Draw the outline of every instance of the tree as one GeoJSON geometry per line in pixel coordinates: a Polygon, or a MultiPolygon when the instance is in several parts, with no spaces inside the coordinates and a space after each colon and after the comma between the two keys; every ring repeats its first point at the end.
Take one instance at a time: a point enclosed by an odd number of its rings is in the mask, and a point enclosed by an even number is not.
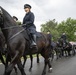
{"type": "Polygon", "coordinates": [[[59,24],[57,27],[57,29],[60,34],[60,35],[65,32],[69,41],[76,41],[76,34],[75,36],[76,28],[76,19],[73,19],[69,18],[65,21],[63,21],[60,23],[59,24]]]}
{"type": "Polygon", "coordinates": [[[54,41],[58,40],[56,39],[58,38],[63,34],[61,33],[66,33],[68,41],[76,41],[76,19],[68,18],[66,19],[68,20],[62,21],[62,22],[58,24],[55,20],[56,19],[50,20],[44,24],[41,25],[41,31],[46,33],[49,32],[52,34],[54,41]]]}
{"type": "Polygon", "coordinates": [[[55,19],[51,20],[50,20],[44,24],[41,25],[41,31],[46,33],[49,32],[52,34],[54,41],[56,41],[59,36],[59,34],[57,30],[57,21],[56,23],[55,19]]]}

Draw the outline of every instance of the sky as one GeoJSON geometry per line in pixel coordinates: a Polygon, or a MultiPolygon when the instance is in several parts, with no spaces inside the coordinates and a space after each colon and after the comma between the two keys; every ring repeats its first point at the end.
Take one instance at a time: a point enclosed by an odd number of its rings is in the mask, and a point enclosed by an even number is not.
{"type": "Polygon", "coordinates": [[[41,26],[39,25],[46,23],[46,21],[53,20],[51,19],[56,19],[56,21],[60,22],[67,19],[67,18],[71,17],[75,19],[76,19],[76,0],[0,0],[0,6],[1,6],[10,13],[11,16],[17,16],[18,18],[21,22],[23,21],[23,17],[25,16],[24,8],[24,4],[30,4],[32,6],[32,10],[31,10],[35,15],[35,24],[38,32],[39,30],[40,32],[40,28],[41,26]]]}

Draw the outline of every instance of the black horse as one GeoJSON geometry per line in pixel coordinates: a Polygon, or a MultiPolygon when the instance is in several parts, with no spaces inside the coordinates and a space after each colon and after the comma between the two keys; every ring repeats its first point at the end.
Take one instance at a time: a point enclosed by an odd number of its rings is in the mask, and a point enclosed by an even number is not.
{"type": "Polygon", "coordinates": [[[12,59],[10,65],[6,68],[5,75],[10,75],[11,72],[15,65],[16,64],[17,64],[19,69],[20,69],[22,75],[26,75],[24,71],[23,67],[21,63],[21,59],[20,59],[23,55],[24,53],[31,55],[29,54],[38,53],[42,53],[40,54],[44,57],[45,61],[44,69],[43,70],[42,75],[45,75],[46,73],[46,68],[48,64],[51,71],[52,69],[49,58],[49,50],[50,46],[48,37],[44,34],[40,34],[43,36],[39,38],[38,37],[37,42],[38,50],[37,51],[35,50],[30,50],[29,47],[30,49],[29,44],[30,44],[29,41],[28,36],[26,30],[25,30],[25,34],[21,33],[22,31],[23,33],[24,29],[21,27],[17,26],[16,22],[14,21],[12,17],[11,17],[7,11],[5,11],[1,6],[0,9],[0,26],[3,33],[5,37],[7,43],[8,51],[8,55],[9,53],[12,59]],[[25,35],[25,38],[24,36],[25,35]]]}
{"type": "Polygon", "coordinates": [[[66,41],[65,43],[63,39],[60,39],[59,44],[61,44],[62,52],[62,56],[66,56],[67,57],[68,56],[75,55],[75,52],[73,48],[71,43],[70,43],[66,41]],[[71,54],[71,52],[72,52],[72,53],[71,54]]]}
{"type": "Polygon", "coordinates": [[[52,52],[53,57],[52,55],[53,59],[54,59],[54,54],[56,54],[56,59],[58,59],[62,57],[62,45],[58,42],[53,42],[52,40],[51,45],[52,50],[53,54],[52,52]]]}
{"type": "MultiPolygon", "coordinates": [[[[6,42],[4,36],[2,32],[0,32],[0,59],[1,61],[4,65],[4,67],[6,62],[8,64],[8,62],[11,62],[11,59],[9,55],[7,60],[9,60],[7,62],[4,61],[3,56],[3,54],[6,58],[7,52],[6,42]]],[[[33,66],[33,57],[34,56],[30,55],[31,65],[29,70],[30,72],[33,66]]],[[[36,54],[37,59],[37,63],[39,63],[39,54],[36,54]]],[[[24,56],[24,60],[25,60],[23,65],[24,67],[25,62],[27,58],[28,57],[25,58],[24,56]]],[[[17,69],[18,68],[14,67],[16,73],[17,73],[17,69]]]]}
{"type": "Polygon", "coordinates": [[[74,51],[73,46],[70,42],[67,42],[66,46],[64,47],[64,51],[66,51],[65,54],[66,52],[66,56],[72,56],[73,55],[74,57],[75,53],[75,49],[74,51]]]}
{"type": "MultiPolygon", "coordinates": [[[[0,59],[1,61],[4,65],[5,67],[6,62],[4,60],[3,55],[6,59],[7,52],[7,49],[5,39],[3,34],[2,33],[1,31],[0,34],[0,59]]],[[[9,55],[8,62],[11,62],[11,57],[9,55]]],[[[17,69],[18,68],[14,67],[15,73],[17,73],[17,69]]]]}
{"type": "MultiPolygon", "coordinates": [[[[3,56],[3,54],[6,58],[7,53],[7,49],[5,39],[3,34],[2,33],[1,31],[0,34],[0,59],[1,61],[4,65],[4,67],[6,62],[8,65],[8,62],[11,62],[11,59],[9,55],[7,60],[9,61],[5,62],[3,56]]],[[[30,55],[31,65],[29,71],[31,71],[33,64],[32,66],[33,61],[33,57],[34,56],[30,55]]],[[[39,55],[37,53],[37,61],[39,64],[39,55]]],[[[17,73],[17,69],[18,68],[14,67],[16,73],[17,73]]],[[[26,60],[25,57],[24,59],[26,60]]]]}

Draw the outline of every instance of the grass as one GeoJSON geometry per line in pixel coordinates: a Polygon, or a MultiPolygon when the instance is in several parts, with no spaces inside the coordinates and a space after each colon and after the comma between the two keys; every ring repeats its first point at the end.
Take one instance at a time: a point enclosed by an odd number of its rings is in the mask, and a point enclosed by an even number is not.
{"type": "MultiPolygon", "coordinates": [[[[6,59],[5,56],[3,56],[5,62],[6,59]]],[[[29,54],[28,56],[27,54],[27,58],[30,58],[29,54]]],[[[34,54],[33,57],[36,57],[36,54],[34,54]]],[[[25,59],[23,58],[22,56],[21,60],[25,59]]],[[[41,56],[40,53],[39,56],[41,56]]],[[[1,64],[1,59],[0,62],[1,64]]]]}

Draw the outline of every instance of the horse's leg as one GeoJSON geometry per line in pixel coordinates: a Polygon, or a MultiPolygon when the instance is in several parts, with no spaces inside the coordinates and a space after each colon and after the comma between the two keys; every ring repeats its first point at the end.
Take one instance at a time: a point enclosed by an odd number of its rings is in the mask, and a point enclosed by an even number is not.
{"type": "Polygon", "coordinates": [[[64,56],[64,50],[62,50],[62,56],[64,56]]]}
{"type": "Polygon", "coordinates": [[[24,71],[24,69],[20,59],[19,60],[18,64],[17,62],[18,67],[21,72],[21,75],[26,75],[24,71]]]}
{"type": "Polygon", "coordinates": [[[1,52],[0,53],[0,58],[1,62],[5,65],[4,59],[3,58],[1,52]]]}
{"type": "MultiPolygon", "coordinates": [[[[5,67],[5,71],[8,66],[8,62],[11,62],[11,58],[7,53],[6,58],[6,62],[5,67]]],[[[14,66],[15,73],[17,74],[17,68],[14,66]]]]}
{"type": "Polygon", "coordinates": [[[42,51],[41,54],[44,58],[45,59],[44,62],[44,66],[43,70],[42,75],[46,75],[46,69],[48,64],[48,60],[46,58],[45,52],[42,51]]]}
{"type": "Polygon", "coordinates": [[[29,71],[31,71],[33,66],[33,57],[34,56],[30,55],[31,65],[29,69],[29,71]]]}
{"type": "Polygon", "coordinates": [[[68,49],[68,56],[71,56],[71,49],[68,49]]]}
{"type": "Polygon", "coordinates": [[[48,64],[48,60],[45,59],[44,62],[44,68],[42,74],[42,75],[46,75],[46,69],[48,64]]]}
{"type": "Polygon", "coordinates": [[[24,69],[25,65],[27,59],[26,55],[23,55],[24,59],[23,66],[24,69]]]}
{"type": "Polygon", "coordinates": [[[55,60],[54,59],[54,49],[52,52],[52,57],[51,61],[55,60]]]}
{"type": "Polygon", "coordinates": [[[72,55],[75,56],[75,46],[73,44],[72,49],[72,55]]]}
{"type": "MultiPolygon", "coordinates": [[[[41,54],[44,57],[45,61],[44,61],[44,68],[42,73],[42,75],[46,75],[46,68],[47,68],[47,65],[49,66],[50,72],[52,70],[52,67],[50,61],[49,61],[49,52],[46,52],[50,50],[46,50],[45,52],[41,52],[41,54]]],[[[44,51],[44,50],[43,50],[44,51]]]]}
{"type": "Polygon", "coordinates": [[[75,48],[73,51],[73,56],[75,56],[76,52],[75,53],[75,48]]]}
{"type": "Polygon", "coordinates": [[[68,57],[68,56],[67,52],[69,51],[65,50],[65,56],[68,57]]]}
{"type": "Polygon", "coordinates": [[[50,72],[51,74],[52,70],[52,67],[50,58],[48,58],[48,64],[49,68],[48,72],[50,72]]]}
{"type": "Polygon", "coordinates": [[[39,53],[37,53],[37,63],[39,63],[40,62],[39,57],[39,53]]]}
{"type": "Polygon", "coordinates": [[[58,49],[54,50],[56,51],[56,60],[59,59],[59,54],[58,49]]]}
{"type": "Polygon", "coordinates": [[[59,57],[62,58],[63,54],[63,50],[60,49],[59,52],[60,53],[59,57]]]}
{"type": "MultiPolygon", "coordinates": [[[[7,67],[7,69],[5,70],[5,74],[4,75],[10,75],[11,72],[12,71],[16,63],[16,65],[19,59],[20,59],[20,56],[18,51],[16,51],[15,56],[13,58],[9,66],[7,67]]],[[[22,69],[23,71],[21,71],[22,75],[27,75],[24,73],[24,70],[22,69]],[[23,73],[22,72],[23,72],[23,73]]]]}
{"type": "Polygon", "coordinates": [[[5,67],[5,72],[8,66],[9,57],[10,57],[7,52],[6,56],[6,60],[5,67]]]}
{"type": "MultiPolygon", "coordinates": [[[[52,66],[51,63],[54,55],[53,55],[53,50],[51,50],[51,52],[47,52],[47,54],[46,57],[48,58],[46,60],[47,60],[48,66],[49,67],[49,70],[47,71],[52,72],[52,66]],[[50,56],[49,56],[49,53],[50,53],[50,56]],[[51,56],[51,57],[50,57],[51,56]]],[[[50,51],[50,48],[48,48],[48,51],[50,51]]]]}
{"type": "Polygon", "coordinates": [[[17,74],[18,73],[17,70],[16,66],[14,66],[15,73],[17,74]]]}

